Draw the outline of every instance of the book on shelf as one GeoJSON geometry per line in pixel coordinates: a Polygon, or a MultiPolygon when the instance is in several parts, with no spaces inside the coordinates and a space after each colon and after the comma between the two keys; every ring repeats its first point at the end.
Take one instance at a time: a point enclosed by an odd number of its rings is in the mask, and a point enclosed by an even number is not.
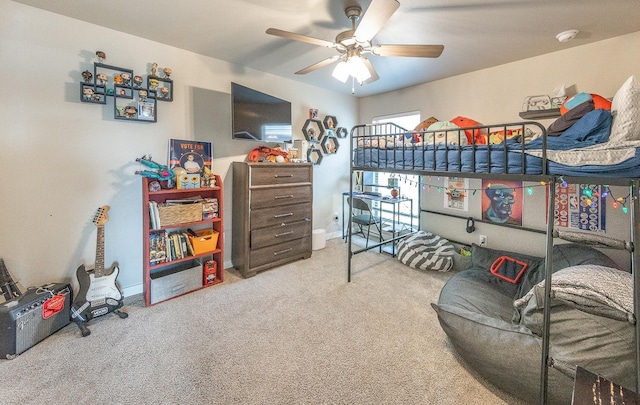
{"type": "Polygon", "coordinates": [[[153,201],[149,201],[149,211],[151,228],[154,229],[158,229],[161,227],[159,214],[157,202],[153,201]]]}
{"type": "Polygon", "coordinates": [[[158,231],[156,232],[151,232],[149,236],[149,260],[151,266],[156,265],[167,261],[166,238],[166,231],[158,231]]]}
{"type": "Polygon", "coordinates": [[[182,199],[169,199],[165,200],[164,204],[167,205],[191,204],[195,203],[199,203],[203,201],[202,197],[198,195],[199,196],[194,196],[186,197],[182,199]]]}

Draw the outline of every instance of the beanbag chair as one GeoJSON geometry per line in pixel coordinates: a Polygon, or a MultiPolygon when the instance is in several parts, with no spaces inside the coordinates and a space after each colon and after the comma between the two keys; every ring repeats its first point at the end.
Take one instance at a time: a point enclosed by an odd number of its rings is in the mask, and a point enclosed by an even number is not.
{"type": "Polygon", "coordinates": [[[445,239],[437,235],[423,231],[420,231],[400,241],[398,245],[398,259],[403,263],[411,267],[422,270],[432,270],[445,272],[451,270],[453,266],[454,247],[445,239]]]}

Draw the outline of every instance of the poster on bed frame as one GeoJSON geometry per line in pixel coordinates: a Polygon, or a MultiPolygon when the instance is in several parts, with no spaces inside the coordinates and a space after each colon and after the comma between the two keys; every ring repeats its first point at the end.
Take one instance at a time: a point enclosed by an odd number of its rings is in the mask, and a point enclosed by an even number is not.
{"type": "Polygon", "coordinates": [[[602,195],[603,190],[601,185],[586,184],[568,184],[565,186],[556,183],[554,216],[555,226],[588,231],[599,232],[606,232],[606,205],[600,197],[589,198],[584,191],[589,190],[591,195],[597,196],[602,195]]]}
{"type": "Polygon", "coordinates": [[[482,181],[482,219],[492,223],[522,226],[523,199],[522,195],[523,183],[516,181],[502,181],[496,182],[484,179],[482,181]]]}

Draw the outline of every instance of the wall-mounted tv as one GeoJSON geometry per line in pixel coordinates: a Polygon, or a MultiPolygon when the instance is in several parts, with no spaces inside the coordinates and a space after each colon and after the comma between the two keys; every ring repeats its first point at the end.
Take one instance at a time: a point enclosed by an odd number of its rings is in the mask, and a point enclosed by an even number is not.
{"type": "Polygon", "coordinates": [[[277,143],[292,141],[291,103],[281,99],[235,83],[231,83],[232,114],[233,120],[232,126],[233,138],[247,140],[277,143]]]}

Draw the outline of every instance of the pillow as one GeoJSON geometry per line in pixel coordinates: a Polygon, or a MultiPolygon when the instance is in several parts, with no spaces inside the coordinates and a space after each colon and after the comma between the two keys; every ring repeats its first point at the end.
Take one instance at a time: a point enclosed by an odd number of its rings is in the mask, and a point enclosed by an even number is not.
{"type": "Polygon", "coordinates": [[[590,100],[594,102],[594,108],[599,109],[612,110],[612,103],[608,100],[600,95],[588,93],[577,93],[577,94],[569,98],[563,102],[560,108],[562,116],[572,109],[585,102],[590,100]]]}
{"type": "Polygon", "coordinates": [[[570,127],[587,113],[595,109],[593,100],[589,99],[568,111],[567,113],[562,115],[549,126],[546,133],[550,136],[557,136],[559,135],[570,127]]]}
{"type": "Polygon", "coordinates": [[[449,121],[441,121],[430,125],[428,129],[429,133],[425,133],[425,137],[424,142],[431,144],[435,141],[436,144],[443,143],[454,145],[460,144],[461,145],[467,145],[467,138],[465,133],[455,124],[449,121]],[[431,133],[430,131],[437,131],[431,133]]]}
{"type": "MultiPolygon", "coordinates": [[[[486,134],[486,130],[476,129],[474,130],[464,130],[467,138],[467,143],[470,144],[474,143],[477,144],[482,144],[478,141],[486,140],[486,136],[484,137],[481,135],[486,134]]],[[[475,127],[483,125],[472,119],[461,116],[458,116],[449,121],[462,128],[475,127]]]]}
{"type": "MultiPolygon", "coordinates": [[[[414,129],[416,131],[423,131],[428,129],[430,125],[434,124],[434,123],[438,122],[438,119],[432,116],[424,120],[417,125],[414,129]]],[[[413,133],[413,143],[417,143],[422,141],[422,133],[413,133]]]]}
{"type": "Polygon", "coordinates": [[[619,142],[640,140],[640,89],[637,81],[632,74],[616,93],[613,99],[612,107],[612,111],[614,115],[610,138],[610,142],[619,142]]]}
{"type": "MultiPolygon", "coordinates": [[[[635,319],[633,312],[633,282],[631,274],[617,269],[595,265],[580,265],[565,268],[554,274],[551,283],[551,297],[556,300],[563,301],[580,310],[588,313],[613,319],[624,320],[634,323],[635,319]]],[[[525,308],[534,295],[539,303],[543,301],[544,293],[544,280],[535,286],[523,297],[514,301],[515,308],[519,310],[525,308]]]]}
{"type": "MultiPolygon", "coordinates": [[[[500,130],[496,131],[490,131],[488,143],[491,144],[500,144],[504,142],[505,138],[505,130],[500,130]]],[[[520,137],[523,134],[522,127],[519,128],[506,130],[506,138],[507,140],[520,137]]],[[[483,140],[482,144],[487,144],[487,140],[483,140]]],[[[487,135],[482,135],[485,136],[487,135]]]]}
{"type": "MultiPolygon", "coordinates": [[[[568,267],[588,264],[620,269],[616,262],[611,259],[610,257],[598,250],[589,246],[572,243],[561,243],[553,246],[552,255],[552,273],[568,267]]],[[[542,258],[540,266],[530,271],[526,272],[520,284],[516,297],[519,298],[524,296],[537,284],[543,281],[545,277],[545,264],[542,258]]]]}

